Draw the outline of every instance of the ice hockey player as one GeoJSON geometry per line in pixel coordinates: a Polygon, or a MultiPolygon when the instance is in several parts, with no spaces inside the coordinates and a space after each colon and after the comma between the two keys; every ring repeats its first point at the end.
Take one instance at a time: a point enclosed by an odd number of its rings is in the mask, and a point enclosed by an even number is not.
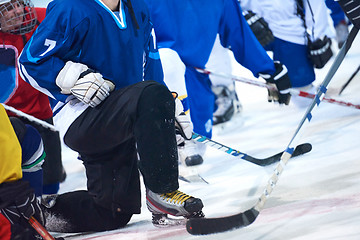
{"type": "Polygon", "coordinates": [[[217,34],[219,34],[222,46],[231,49],[237,61],[242,65],[250,70],[257,78],[261,72],[268,82],[275,83],[279,91],[275,94],[279,103],[288,103],[290,99],[289,88],[291,87],[286,68],[280,63],[274,63],[256,39],[249,27],[236,0],[220,0],[212,1],[210,5],[207,0],[197,1],[185,0],[181,1],[173,0],[146,0],[149,8],[155,31],[156,39],[159,47],[160,57],[164,67],[165,81],[170,90],[178,92],[185,106],[185,111],[189,109],[195,132],[210,138],[212,134],[212,126],[215,98],[208,75],[200,73],[193,67],[204,68],[213,47],[217,34]]]}
{"type": "MultiPolygon", "coordinates": [[[[19,76],[17,68],[17,60],[19,55],[26,43],[31,37],[40,21],[45,17],[45,8],[35,8],[30,0],[0,0],[0,37],[1,41],[0,48],[0,65],[2,70],[0,74],[1,79],[0,84],[0,102],[12,107],[32,116],[52,124],[52,110],[50,106],[48,96],[37,90],[27,83],[19,76]]],[[[25,119],[20,119],[27,124],[30,124],[38,130],[42,137],[47,156],[43,165],[44,177],[44,193],[51,194],[58,192],[60,182],[64,181],[65,177],[65,173],[61,159],[61,147],[59,135],[58,133],[42,127],[40,125],[31,123],[25,119]]],[[[17,116],[9,111],[8,116],[17,116]]]]}
{"type": "Polygon", "coordinates": [[[154,45],[148,10],[142,1],[136,0],[121,1],[117,0],[54,0],[48,4],[46,17],[25,47],[19,59],[21,73],[26,81],[49,96],[62,102],[62,107],[55,116],[56,124],[61,122],[64,136],[65,144],[79,153],[85,167],[87,179],[87,190],[74,191],[58,195],[45,211],[47,222],[46,227],[52,231],[67,232],[100,231],[114,229],[125,226],[134,214],[140,214],[141,199],[139,169],[142,175],[146,189],[146,201],[149,209],[157,218],[169,214],[189,218],[203,216],[201,200],[179,191],[178,176],[177,141],[184,137],[191,137],[192,127],[187,116],[182,112],[182,104],[171,93],[163,82],[163,75],[158,53],[154,45]],[[181,135],[175,136],[175,121],[181,135]]]}
{"type": "Polygon", "coordinates": [[[33,215],[40,223],[44,223],[44,218],[35,193],[41,194],[42,188],[42,176],[41,165],[44,159],[44,151],[40,135],[32,126],[23,124],[20,120],[14,118],[11,124],[3,106],[0,103],[0,198],[0,239],[5,240],[15,239],[30,240],[34,239],[38,235],[28,222],[28,219],[33,215]]]}
{"type": "MultiPolygon", "coordinates": [[[[287,67],[292,86],[301,90],[309,92],[315,92],[316,88],[312,84],[315,79],[315,72],[314,68],[322,68],[332,56],[330,37],[334,36],[329,23],[329,13],[324,1],[306,0],[294,0],[290,1],[270,0],[241,0],[240,2],[243,9],[257,15],[257,18],[262,17],[267,24],[262,27],[269,27],[275,39],[264,46],[266,50],[273,52],[273,59],[281,62],[287,67]],[[309,50],[319,49],[319,51],[311,51],[309,50]]],[[[310,102],[306,99],[298,96],[292,96],[292,102],[299,107],[307,107],[310,102]]],[[[254,24],[259,24],[259,22],[249,21],[249,23],[254,22],[254,24]]]]}

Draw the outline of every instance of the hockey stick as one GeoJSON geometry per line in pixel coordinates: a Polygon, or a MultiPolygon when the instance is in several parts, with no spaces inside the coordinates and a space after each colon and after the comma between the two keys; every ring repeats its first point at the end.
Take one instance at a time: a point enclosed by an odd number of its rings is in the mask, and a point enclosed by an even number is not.
{"type": "Polygon", "coordinates": [[[346,83],[342,86],[340,91],[338,95],[342,95],[341,94],[348,85],[359,71],[360,69],[360,65],[351,76],[346,83]]]}
{"type": "Polygon", "coordinates": [[[269,180],[267,185],[254,207],[234,215],[215,218],[195,218],[189,219],[186,225],[187,230],[190,234],[197,235],[201,235],[222,232],[247,226],[253,223],[256,219],[277,183],[280,176],[283,171],[286,164],[293,154],[295,139],[299,138],[299,133],[305,121],[311,122],[311,112],[317,103],[318,106],[327,89],[326,88],[332,78],[342,62],[357,34],[359,29],[353,27],[349,34],[347,39],[340,51],[338,53],[330,69],[319,88],[316,95],[299,124],[294,134],[282,156],[280,161],[269,180]]]}
{"type": "Polygon", "coordinates": [[[10,111],[21,117],[23,117],[27,119],[32,122],[34,122],[40,125],[53,131],[58,131],[54,126],[44,121],[34,117],[21,111],[14,108],[5,104],[2,104],[6,110],[10,111]]]}
{"type": "MultiPolygon", "coordinates": [[[[246,83],[252,85],[266,88],[270,90],[277,90],[274,86],[258,81],[238,76],[236,76],[219,72],[214,72],[210,70],[198,68],[194,68],[199,72],[210,75],[218,76],[219,77],[231,79],[235,81],[240,82],[246,83]]],[[[324,101],[329,103],[333,103],[338,105],[360,109],[360,105],[357,105],[352,103],[334,99],[333,98],[323,97],[322,101],[324,101]]],[[[289,94],[307,98],[314,99],[315,96],[316,95],[305,91],[301,91],[296,89],[291,88],[289,94]]]]}
{"type": "MultiPolygon", "coordinates": [[[[281,156],[283,152],[278,153],[272,156],[265,158],[256,158],[224,145],[199,134],[193,133],[192,138],[193,139],[198,142],[202,143],[208,146],[213,147],[217,149],[233,156],[240,157],[240,158],[260,166],[266,166],[274,163],[279,161],[281,156]]],[[[293,157],[301,155],[311,151],[312,147],[310,143],[305,143],[297,146],[292,156],[293,157]]]]}
{"type": "MultiPolygon", "coordinates": [[[[241,152],[233,149],[200,135],[193,133],[193,139],[199,142],[203,142],[203,143],[217,148],[231,155],[236,156],[242,155],[241,158],[245,160],[256,164],[261,166],[265,166],[273,163],[279,161],[280,157],[282,153],[279,153],[267,158],[263,159],[258,159],[241,152]]],[[[36,118],[32,116],[7,105],[3,104],[5,109],[14,113],[19,116],[23,117],[44,127],[48,128],[53,131],[58,131],[54,126],[42,120],[36,118]]],[[[294,156],[300,155],[309,152],[311,149],[311,144],[306,143],[298,146],[295,151],[294,156]]]]}
{"type": "Polygon", "coordinates": [[[32,216],[29,220],[28,220],[30,224],[36,231],[44,240],[55,240],[55,238],[51,236],[49,232],[32,216]]]}

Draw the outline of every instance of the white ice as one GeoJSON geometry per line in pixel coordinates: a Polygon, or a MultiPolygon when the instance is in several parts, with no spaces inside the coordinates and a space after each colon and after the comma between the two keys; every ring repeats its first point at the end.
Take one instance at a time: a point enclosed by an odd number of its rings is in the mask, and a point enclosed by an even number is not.
{"type": "MultiPolygon", "coordinates": [[[[136,239],[262,239],[270,240],[289,239],[355,240],[360,238],[360,110],[329,103],[322,102],[319,107],[314,107],[312,120],[301,129],[298,143],[310,142],[313,148],[310,153],[290,160],[270,197],[254,223],[247,227],[227,232],[205,236],[191,236],[183,227],[158,229],[151,224],[151,215],[146,207],[144,194],[142,197],[143,205],[141,214],[134,216],[127,227],[118,230],[90,235],[86,237],[74,237],[68,239],[96,239],[100,240],[117,239],[125,240],[136,239]]],[[[268,180],[277,164],[266,167],[260,167],[212,148],[208,147],[204,157],[204,162],[198,169],[200,174],[209,184],[180,182],[180,190],[202,199],[205,206],[203,210],[207,217],[227,216],[253,207],[266,186],[268,180]]],[[[283,106],[266,102],[266,89],[241,83],[236,83],[237,91],[244,108],[239,120],[240,125],[228,132],[215,131],[212,139],[258,158],[266,157],[285,150],[307,108],[298,109],[295,105],[283,106]]],[[[360,64],[360,37],[357,37],[352,47],[328,87],[329,97],[360,105],[360,72],[339,97],[337,93],[340,87],[345,83],[360,64]]],[[[86,181],[83,167],[76,154],[64,146],[63,151],[63,159],[68,176],[66,180],[61,186],[60,191],[64,192],[86,188],[86,181]]],[[[316,85],[322,82],[334,59],[334,57],[324,68],[316,71],[317,76],[316,85]]],[[[249,77],[253,77],[234,61],[234,74],[249,77]]],[[[334,56],[337,52],[337,46],[333,44],[334,56]]]]}

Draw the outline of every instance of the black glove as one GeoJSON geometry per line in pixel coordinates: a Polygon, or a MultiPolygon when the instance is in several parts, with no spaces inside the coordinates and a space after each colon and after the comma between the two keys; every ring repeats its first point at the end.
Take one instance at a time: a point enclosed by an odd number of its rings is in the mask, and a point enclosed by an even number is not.
{"type": "Polygon", "coordinates": [[[276,87],[278,91],[274,91],[269,88],[268,91],[268,100],[269,102],[274,101],[278,102],[282,104],[288,105],[290,101],[291,96],[289,92],[291,87],[291,84],[290,79],[288,75],[286,66],[277,61],[274,62],[275,68],[276,70],[274,74],[272,75],[261,73],[259,75],[266,80],[267,83],[271,84],[275,84],[276,87]]]}
{"type": "Polygon", "coordinates": [[[243,14],[244,15],[246,20],[252,31],[262,46],[266,46],[267,45],[274,40],[274,36],[267,23],[263,18],[251,11],[244,11],[243,14]]]}
{"type": "Polygon", "coordinates": [[[323,39],[318,39],[312,43],[309,38],[308,43],[308,51],[309,57],[314,66],[314,67],[319,69],[323,68],[333,55],[333,53],[331,47],[331,39],[326,36],[325,35],[323,39]]]}
{"type": "Polygon", "coordinates": [[[0,184],[0,210],[1,214],[5,216],[9,221],[12,225],[11,232],[13,238],[18,237],[21,239],[33,239],[38,236],[38,235],[28,222],[29,218],[33,216],[37,221],[43,225],[45,224],[45,219],[42,211],[38,202],[36,198],[33,190],[26,181],[19,180],[12,182],[7,182],[0,184]]]}
{"type": "Polygon", "coordinates": [[[337,0],[344,12],[348,18],[356,28],[360,29],[360,0],[337,0]]]}

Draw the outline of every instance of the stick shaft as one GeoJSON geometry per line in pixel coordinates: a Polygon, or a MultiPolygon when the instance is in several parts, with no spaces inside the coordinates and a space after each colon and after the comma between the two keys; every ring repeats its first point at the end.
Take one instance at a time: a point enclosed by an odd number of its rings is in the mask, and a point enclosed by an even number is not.
{"type": "Polygon", "coordinates": [[[30,225],[35,229],[44,240],[55,240],[55,238],[51,236],[49,232],[32,216],[29,220],[30,225]]]}
{"type": "MultiPolygon", "coordinates": [[[[236,76],[219,72],[214,72],[210,70],[206,69],[196,68],[196,70],[202,73],[219,77],[230,79],[234,81],[245,83],[252,85],[261,87],[266,88],[270,90],[277,90],[274,86],[258,81],[251,79],[246,78],[244,77],[236,76]]],[[[323,96],[323,97],[322,101],[339,105],[353,108],[358,109],[360,109],[360,105],[354,104],[350,102],[347,102],[323,96]]],[[[302,97],[307,98],[313,99],[316,95],[305,91],[301,91],[293,88],[291,89],[290,90],[290,94],[302,97]]]]}
{"type": "Polygon", "coordinates": [[[319,88],[315,97],[312,102],[307,109],[307,110],[300,122],[295,132],[286,149],[282,155],[280,161],[274,171],[273,174],[268,181],[268,183],[262,194],[259,198],[254,208],[260,212],[263,208],[263,207],[277,183],[279,178],[283,171],[288,161],[291,157],[294,150],[294,147],[300,136],[300,134],[304,128],[304,122],[309,123],[312,117],[311,113],[315,106],[315,105],[319,105],[327,89],[326,88],[342,62],[346,54],[350,48],[352,43],[356,36],[359,30],[357,28],[353,27],[349,35],[347,40],[337,55],[333,63],[319,88]]]}
{"type": "Polygon", "coordinates": [[[54,126],[44,121],[34,117],[21,111],[14,108],[5,104],[2,104],[6,110],[10,111],[21,117],[23,117],[27,119],[32,122],[34,122],[40,125],[53,131],[58,131],[54,126]]]}

